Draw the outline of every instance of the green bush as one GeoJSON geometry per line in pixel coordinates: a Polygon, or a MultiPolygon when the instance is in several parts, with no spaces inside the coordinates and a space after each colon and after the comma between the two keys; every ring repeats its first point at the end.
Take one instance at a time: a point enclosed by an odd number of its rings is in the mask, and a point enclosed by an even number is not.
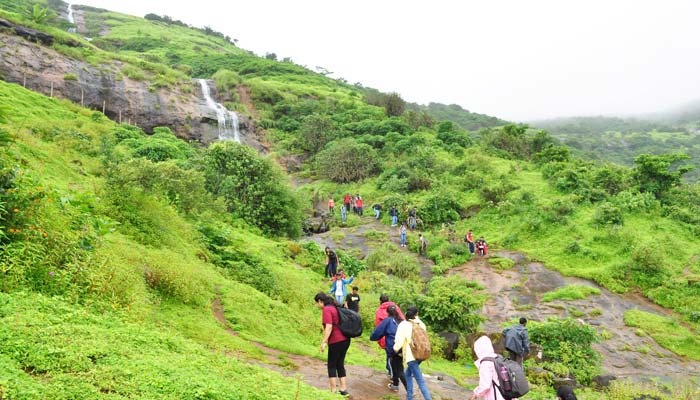
{"type": "Polygon", "coordinates": [[[78,80],[78,76],[74,73],[69,73],[64,75],[64,81],[76,81],[78,80]]]}
{"type": "Polygon", "coordinates": [[[475,332],[484,317],[478,313],[487,297],[478,291],[482,288],[478,283],[467,280],[457,275],[446,277],[436,277],[429,282],[425,294],[420,301],[421,318],[433,328],[439,331],[462,332],[475,332]]]}
{"type": "Polygon", "coordinates": [[[591,295],[598,295],[601,293],[599,289],[593,287],[582,285],[570,285],[545,293],[542,297],[542,302],[549,302],[555,300],[577,300],[584,299],[591,295]]]}
{"type": "Polygon", "coordinates": [[[618,207],[611,203],[607,202],[600,205],[596,210],[593,216],[593,223],[598,226],[615,225],[623,225],[623,216],[621,211],[618,207]]]}
{"type": "Polygon", "coordinates": [[[528,328],[531,342],[539,344],[542,348],[543,356],[546,361],[561,363],[574,375],[579,383],[589,384],[592,378],[600,373],[600,355],[590,346],[594,343],[599,341],[594,328],[571,319],[557,319],[551,318],[543,323],[529,323],[528,328]]]}
{"type": "Polygon", "coordinates": [[[211,192],[224,198],[228,210],[237,216],[270,235],[296,237],[301,233],[302,216],[300,202],[289,186],[281,172],[272,162],[259,156],[254,149],[234,142],[216,142],[206,150],[203,160],[203,166],[206,185],[211,192]]]}
{"type": "Polygon", "coordinates": [[[370,271],[379,271],[403,279],[416,278],[419,274],[420,268],[415,258],[411,256],[398,251],[395,245],[388,243],[384,243],[381,247],[375,250],[368,255],[365,263],[370,271]]]}
{"type": "Polygon", "coordinates": [[[462,207],[455,193],[447,190],[441,190],[436,192],[432,192],[422,205],[421,210],[421,218],[423,222],[431,225],[459,221],[462,207]]]}
{"type": "Polygon", "coordinates": [[[325,145],[335,139],[338,135],[338,130],[335,124],[329,117],[316,114],[313,114],[304,118],[299,130],[298,137],[299,144],[302,149],[310,152],[315,153],[322,149],[325,145]]]}
{"type": "Polygon", "coordinates": [[[348,138],[334,141],[324,150],[317,154],[318,173],[324,178],[340,183],[354,182],[374,175],[378,169],[379,165],[376,151],[368,145],[359,143],[352,139],[348,138]]]}

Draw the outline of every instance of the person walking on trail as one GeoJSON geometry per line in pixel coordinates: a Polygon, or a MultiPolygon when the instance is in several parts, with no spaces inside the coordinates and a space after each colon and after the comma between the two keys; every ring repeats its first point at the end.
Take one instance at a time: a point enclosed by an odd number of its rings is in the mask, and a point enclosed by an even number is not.
{"type": "Polygon", "coordinates": [[[518,324],[508,328],[503,331],[503,335],[506,349],[509,353],[509,358],[517,362],[522,366],[524,358],[530,351],[530,346],[529,335],[526,327],[527,321],[526,317],[521,317],[518,324]]]}
{"type": "Polygon", "coordinates": [[[402,353],[405,370],[405,374],[407,395],[406,400],[413,400],[413,380],[414,377],[425,400],[431,400],[431,396],[423,377],[420,367],[420,360],[416,360],[412,353],[410,343],[412,339],[412,333],[413,329],[422,329],[426,330],[426,326],[418,317],[418,312],[417,308],[412,306],[406,310],[406,320],[400,323],[395,336],[394,351],[402,353]]]}
{"type": "Polygon", "coordinates": [[[414,207],[410,209],[408,215],[409,213],[408,225],[411,230],[415,230],[417,225],[417,209],[418,208],[414,207]]]}
{"type": "MultiPolygon", "coordinates": [[[[340,211],[341,213],[341,222],[344,224],[346,222],[347,218],[347,211],[346,207],[341,207],[340,211]]],[[[348,205],[349,207],[349,204],[348,205]]]]}
{"type": "Polygon", "coordinates": [[[380,204],[374,204],[372,207],[375,213],[375,219],[379,220],[382,207],[380,204]]]}
{"type": "Polygon", "coordinates": [[[358,194],[356,198],[356,202],[357,212],[359,216],[362,216],[363,214],[363,201],[360,195],[358,194]]]}
{"type": "Polygon", "coordinates": [[[350,209],[351,201],[351,197],[349,193],[346,193],[343,199],[343,202],[346,209],[346,212],[351,210],[350,209]]]}
{"type": "Polygon", "coordinates": [[[421,233],[419,237],[419,255],[427,256],[427,248],[428,242],[427,240],[422,233],[421,233]]]}
{"type": "Polygon", "coordinates": [[[334,211],[334,208],[335,204],[334,200],[332,196],[330,196],[328,202],[328,209],[330,214],[333,215],[334,211]]]}
{"type": "Polygon", "coordinates": [[[477,253],[479,256],[483,256],[487,255],[488,250],[486,241],[484,240],[483,236],[477,240],[476,245],[477,249],[477,253]]]}
{"type": "MultiPolygon", "coordinates": [[[[396,307],[398,315],[400,316],[402,320],[405,319],[404,315],[401,310],[399,306],[389,300],[389,297],[385,294],[381,294],[379,299],[380,305],[375,312],[375,327],[379,326],[382,321],[388,317],[388,313],[387,311],[388,307],[392,306],[396,307]]],[[[385,338],[381,338],[377,341],[380,348],[386,349],[386,342],[385,338]]],[[[390,361],[387,357],[386,367],[388,374],[391,375],[390,361]]]]}
{"type": "Polygon", "coordinates": [[[335,279],[332,283],[329,293],[335,297],[335,299],[339,305],[344,305],[344,301],[347,295],[347,290],[345,286],[349,284],[354,280],[354,276],[349,277],[351,278],[345,279],[343,278],[341,273],[339,272],[335,275],[335,279]]]}
{"type": "Polygon", "coordinates": [[[327,349],[327,366],[329,381],[329,390],[334,393],[339,386],[339,394],[346,396],[349,395],[346,384],[346,372],[344,364],[345,359],[350,343],[350,339],[344,336],[339,327],[340,320],[338,311],[334,304],[334,299],[324,293],[318,293],[314,298],[315,303],[322,311],[323,338],[320,347],[321,354],[327,349]]]}
{"type": "Polygon", "coordinates": [[[402,224],[400,230],[400,246],[402,247],[406,247],[407,231],[407,226],[405,222],[403,223],[402,224]]]}
{"type": "Polygon", "coordinates": [[[399,380],[407,388],[403,365],[403,357],[394,350],[394,345],[396,332],[399,324],[403,321],[397,310],[397,306],[391,305],[386,309],[388,316],[374,330],[369,337],[372,342],[384,338],[386,342],[385,350],[389,365],[392,382],[387,385],[389,389],[395,391],[399,391],[399,380]]]}
{"type": "Polygon", "coordinates": [[[495,358],[496,356],[491,339],[487,336],[481,336],[474,344],[474,352],[477,357],[475,365],[479,373],[479,385],[474,389],[470,400],[482,399],[485,400],[505,400],[499,390],[495,388],[494,382],[498,383],[499,379],[497,374],[495,362],[483,359],[489,357],[495,358]]]}
{"type": "Polygon", "coordinates": [[[352,209],[354,214],[358,214],[357,205],[357,198],[354,196],[352,196],[351,199],[352,209]]]}
{"type": "Polygon", "coordinates": [[[469,251],[471,255],[475,255],[475,245],[472,230],[468,230],[468,231],[465,237],[465,241],[467,242],[469,251]]]}
{"type": "Polygon", "coordinates": [[[571,387],[567,386],[560,386],[557,390],[557,400],[577,400],[577,398],[571,387]]]}
{"type": "Polygon", "coordinates": [[[397,226],[398,222],[398,211],[396,205],[392,205],[389,211],[389,215],[391,216],[391,226],[393,227],[397,226]]]}
{"type": "Polygon", "coordinates": [[[328,247],[325,248],[326,260],[326,273],[330,280],[336,275],[338,268],[340,264],[339,259],[336,253],[328,247]]]}
{"type": "Polygon", "coordinates": [[[359,289],[356,285],[352,289],[352,293],[348,294],[345,300],[345,304],[347,308],[354,311],[358,313],[360,312],[360,307],[359,303],[360,303],[359,289]]]}

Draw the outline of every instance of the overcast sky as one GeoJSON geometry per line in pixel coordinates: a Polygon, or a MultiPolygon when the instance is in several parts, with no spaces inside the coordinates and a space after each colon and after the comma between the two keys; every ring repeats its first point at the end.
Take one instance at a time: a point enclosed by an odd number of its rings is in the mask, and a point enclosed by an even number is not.
{"type": "Polygon", "coordinates": [[[665,110],[700,97],[700,1],[590,0],[577,1],[557,0],[483,0],[479,1],[435,0],[431,1],[359,0],[350,1],[318,0],[180,1],[166,0],[75,0],[76,4],[86,4],[139,16],[150,12],[171,17],[196,26],[209,26],[239,40],[238,45],[259,54],[274,52],[279,58],[291,57],[296,63],[310,67],[321,66],[348,80],[385,91],[397,91],[405,100],[425,104],[429,102],[456,103],[469,110],[518,121],[569,115],[631,114],[665,110]]]}

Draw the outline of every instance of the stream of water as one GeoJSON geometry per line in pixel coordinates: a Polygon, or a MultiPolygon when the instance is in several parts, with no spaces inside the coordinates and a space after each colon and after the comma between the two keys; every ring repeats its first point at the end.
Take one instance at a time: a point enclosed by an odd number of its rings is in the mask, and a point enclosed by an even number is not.
{"type": "MultiPolygon", "coordinates": [[[[71,24],[75,24],[75,20],[74,18],[72,4],[70,3],[68,3],[67,12],[67,19],[71,24]]],[[[76,32],[76,28],[75,27],[71,27],[68,31],[72,33],[74,33],[76,32]]]]}
{"type": "Polygon", "coordinates": [[[218,122],[219,134],[219,140],[232,140],[241,143],[238,117],[236,113],[227,109],[222,105],[214,100],[211,96],[210,89],[207,80],[203,79],[198,79],[201,87],[204,98],[208,107],[213,110],[216,114],[218,122]]]}

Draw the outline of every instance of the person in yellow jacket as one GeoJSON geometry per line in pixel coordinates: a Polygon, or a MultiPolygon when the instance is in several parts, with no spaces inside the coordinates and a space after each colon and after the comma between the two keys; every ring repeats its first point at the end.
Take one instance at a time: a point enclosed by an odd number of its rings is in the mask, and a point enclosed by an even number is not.
{"type": "Polygon", "coordinates": [[[413,379],[414,377],[425,400],[431,400],[431,397],[423,377],[420,367],[420,361],[415,359],[413,355],[409,344],[411,341],[414,322],[417,324],[417,329],[426,329],[425,325],[418,317],[418,311],[416,307],[410,306],[405,313],[406,320],[401,322],[398,326],[393,347],[395,352],[402,351],[405,370],[405,374],[407,394],[406,400],[413,400],[413,379]]]}

